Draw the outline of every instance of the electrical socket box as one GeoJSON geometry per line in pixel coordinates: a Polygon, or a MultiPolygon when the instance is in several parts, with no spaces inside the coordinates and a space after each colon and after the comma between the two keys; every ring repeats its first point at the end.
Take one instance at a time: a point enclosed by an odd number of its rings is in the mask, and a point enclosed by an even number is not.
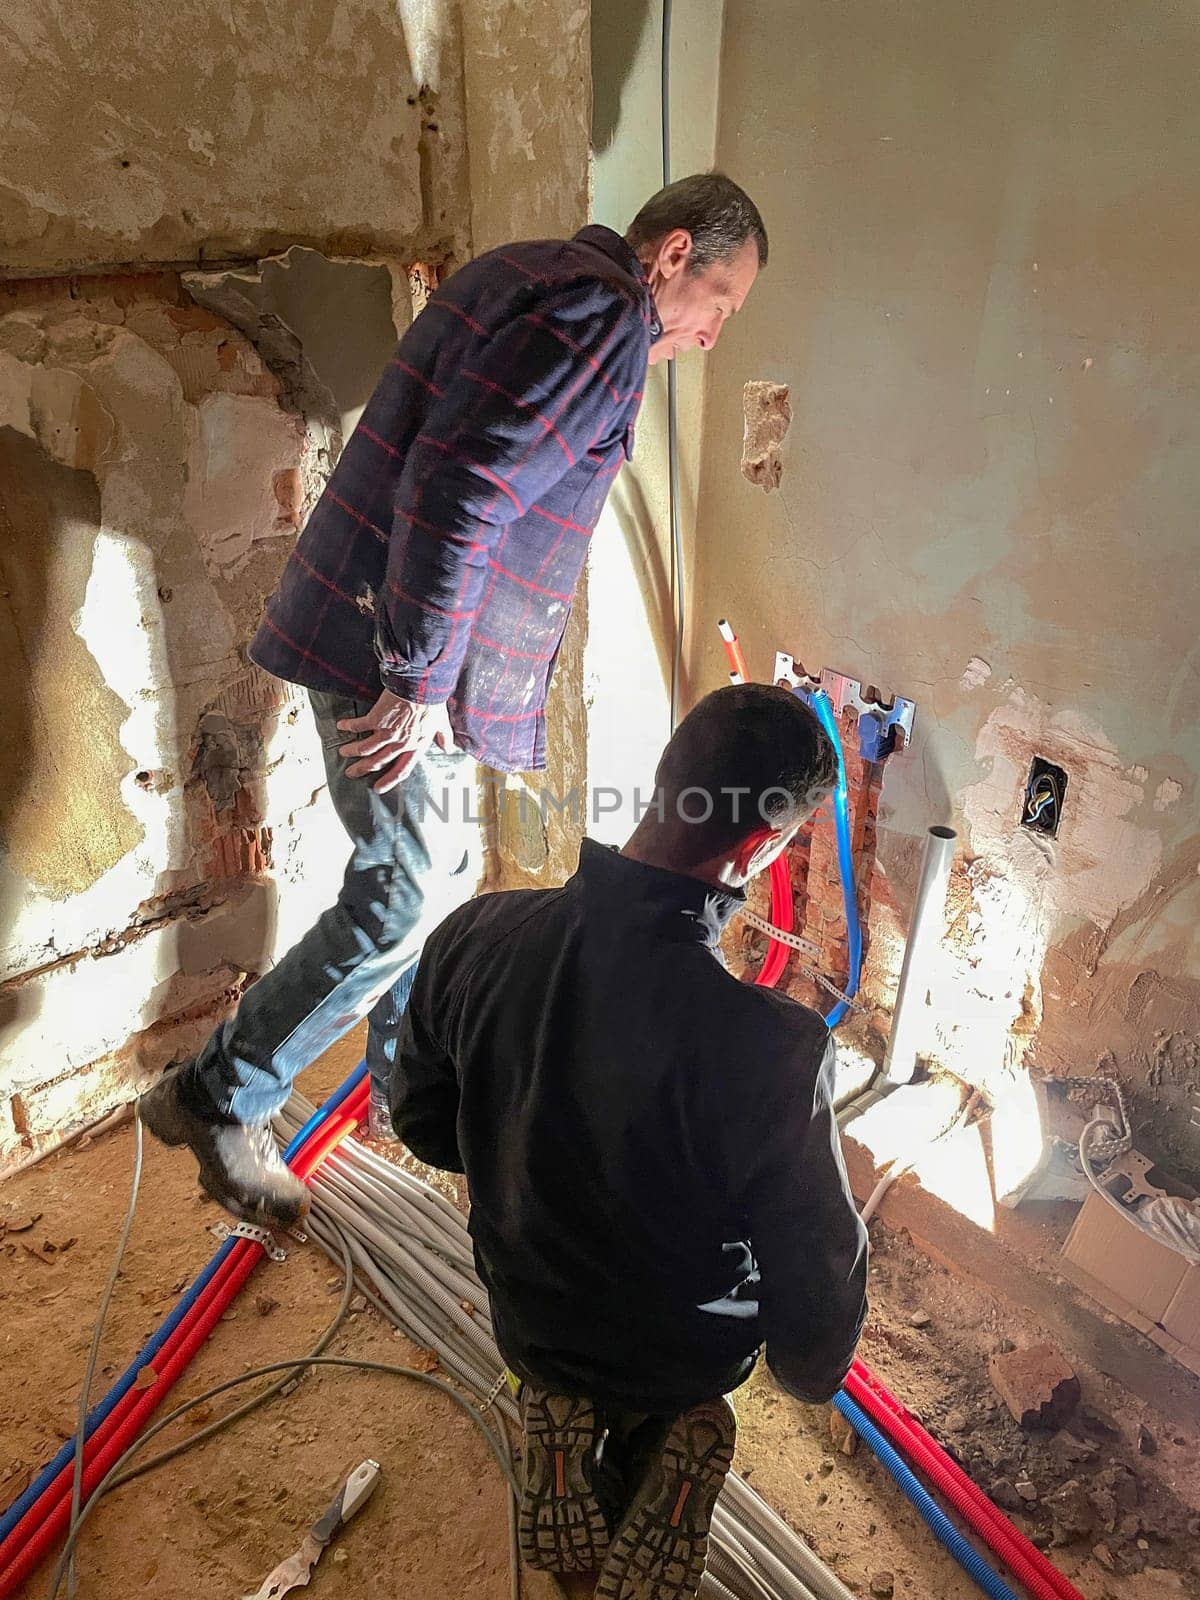
{"type": "Polygon", "coordinates": [[[1069,778],[1064,769],[1036,755],[1032,762],[1029,775],[1022,799],[1020,822],[1022,826],[1052,838],[1057,836],[1062,818],[1069,778]]]}

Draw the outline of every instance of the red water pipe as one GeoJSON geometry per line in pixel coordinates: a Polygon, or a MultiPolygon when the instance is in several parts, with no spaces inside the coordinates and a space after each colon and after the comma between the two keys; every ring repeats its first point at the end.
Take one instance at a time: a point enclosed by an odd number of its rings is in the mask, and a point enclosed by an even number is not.
{"type": "MultiPolygon", "coordinates": [[[[252,1241],[240,1241],[156,1359],[156,1380],[143,1390],[131,1389],[89,1439],[85,1455],[83,1491],[85,1499],[134,1440],[201,1347],[263,1255],[261,1247],[252,1241]]],[[[64,1467],[0,1546],[0,1600],[5,1600],[41,1561],[69,1526],[74,1463],[64,1467]]],[[[367,1110],[368,1089],[365,1081],[331,1121],[315,1130],[289,1164],[296,1175],[306,1182],[332,1148],[357,1126],[367,1110]]]]}
{"type": "Polygon", "coordinates": [[[861,1360],[856,1360],[845,1382],[846,1390],[949,1501],[971,1528],[1039,1600],[1086,1600],[1082,1594],[1012,1523],[861,1360]]]}
{"type": "MultiPolygon", "coordinates": [[[[772,862],[769,869],[771,894],[771,921],[784,932],[792,931],[794,923],[794,907],[790,875],[785,856],[781,855],[772,862]]],[[[762,966],[755,980],[756,985],[772,988],[777,985],[786,967],[789,948],[779,940],[771,938],[762,966]]]]}
{"type": "Polygon", "coordinates": [[[730,669],[731,679],[744,684],[749,682],[748,668],[737,636],[728,620],[723,618],[717,623],[722,639],[730,669]]]}
{"type": "MultiPolygon", "coordinates": [[[[1039,1600],[1085,1600],[1084,1596],[1012,1523],[861,1360],[856,1360],[845,1382],[847,1392],[925,1474],[978,1535],[1039,1600]]],[[[771,921],[785,932],[793,927],[793,901],[790,878],[783,856],[771,864],[771,921]]],[[[786,966],[788,947],[773,938],[755,982],[760,986],[775,987],[786,966]]]]}
{"type": "MultiPolygon", "coordinates": [[[[143,1391],[132,1390],[108,1420],[112,1424],[103,1443],[93,1449],[83,1471],[83,1496],[87,1496],[140,1433],[148,1419],[174,1385],[261,1258],[261,1247],[244,1240],[245,1252],[229,1257],[235,1268],[224,1283],[224,1293],[213,1298],[206,1307],[181,1328],[184,1338],[174,1344],[173,1353],[159,1366],[157,1380],[143,1391]]],[[[14,1553],[0,1572],[0,1596],[8,1596],[37,1567],[67,1530],[71,1514],[72,1464],[64,1467],[52,1484],[0,1548],[0,1557],[8,1558],[11,1546],[14,1553]]]]}

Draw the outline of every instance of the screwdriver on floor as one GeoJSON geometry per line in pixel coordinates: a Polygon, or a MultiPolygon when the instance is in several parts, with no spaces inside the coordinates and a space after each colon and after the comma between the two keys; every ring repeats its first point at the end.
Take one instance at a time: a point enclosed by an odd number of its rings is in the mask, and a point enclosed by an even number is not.
{"type": "Polygon", "coordinates": [[[381,1471],[379,1463],[368,1458],[354,1469],[344,1480],[327,1510],[310,1529],[298,1551],[278,1564],[253,1594],[245,1596],[243,1600],[278,1600],[292,1589],[307,1585],[313,1568],[333,1538],[368,1500],[379,1482],[381,1471]]]}

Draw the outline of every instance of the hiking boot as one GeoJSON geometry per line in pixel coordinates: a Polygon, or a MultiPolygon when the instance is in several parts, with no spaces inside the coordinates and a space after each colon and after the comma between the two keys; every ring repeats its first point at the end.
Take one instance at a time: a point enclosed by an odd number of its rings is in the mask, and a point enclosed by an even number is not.
{"type": "Polygon", "coordinates": [[[704,1574],[711,1516],[733,1456],[736,1428],[733,1410],[725,1399],[715,1399],[695,1407],[672,1421],[657,1458],[651,1460],[603,1565],[595,1591],[600,1600],[684,1600],[697,1594],[704,1574]]]}
{"type": "Polygon", "coordinates": [[[526,1383],[521,1389],[520,1404],[524,1438],[524,1481],[518,1519],[520,1557],[528,1567],[562,1573],[593,1570],[600,1565],[608,1548],[608,1529],[592,1482],[597,1458],[598,1431],[595,1408],[590,1400],[536,1389],[526,1383]]]}
{"type": "Polygon", "coordinates": [[[268,1124],[246,1125],[214,1115],[205,1116],[192,1109],[183,1095],[180,1078],[190,1062],[170,1070],[137,1101],[137,1114],[145,1129],[167,1146],[189,1146],[199,1163],[200,1183],[207,1193],[237,1219],[258,1226],[294,1226],[308,1209],[309,1195],[305,1186],[287,1168],[279,1155],[268,1124]]]}
{"type": "Polygon", "coordinates": [[[370,1082],[367,1120],[367,1135],[372,1141],[399,1145],[400,1141],[392,1121],[387,1088],[371,1077],[370,1082]]]}

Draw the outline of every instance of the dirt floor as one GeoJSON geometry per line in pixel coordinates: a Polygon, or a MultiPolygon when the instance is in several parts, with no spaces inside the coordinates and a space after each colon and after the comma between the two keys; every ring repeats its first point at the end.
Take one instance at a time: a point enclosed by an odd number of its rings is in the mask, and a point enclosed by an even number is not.
{"type": "MultiPolygon", "coordinates": [[[[442,1397],[399,1379],[325,1370],[217,1438],[109,1497],[80,1541],[79,1594],[105,1600],[130,1593],[236,1600],[255,1591],[273,1564],[296,1548],[343,1473],[369,1455],[383,1463],[383,1486],[313,1575],[310,1594],[431,1600],[469,1592],[474,1600],[500,1600],[509,1594],[507,1527],[500,1478],[468,1419],[442,1397]]],[[[1022,1435],[989,1386],[986,1358],[1004,1340],[1031,1344],[1041,1334],[991,1297],[919,1256],[904,1236],[877,1225],[866,1358],[1091,1600],[1163,1600],[1200,1595],[1200,1441],[1130,1400],[1097,1373],[1080,1370],[1083,1404],[1066,1431],[1045,1437],[1022,1435]]],[[[47,1160],[0,1188],[0,1507],[11,1502],[72,1428],[91,1325],[128,1196],[134,1139],[129,1125],[47,1160]]],[[[862,1445],[847,1456],[831,1435],[830,1412],[792,1401],[762,1371],[737,1397],[740,1430],[736,1467],[807,1538],[857,1595],[962,1600],[979,1592],[933,1542],[915,1513],[862,1445]]],[[[147,1140],[141,1201],[101,1354],[102,1379],[118,1375],[211,1252],[218,1210],[198,1194],[190,1161],[147,1140]]],[[[325,1256],[291,1243],[286,1264],[263,1263],[172,1396],[180,1401],[245,1368],[305,1351],[337,1308],[341,1280],[325,1256]]],[[[330,1352],[420,1365],[422,1354],[364,1307],[353,1311],[330,1352]]],[[[343,1077],[357,1056],[351,1041],[314,1066],[301,1085],[315,1099],[343,1077]]],[[[538,1575],[525,1575],[528,1600],[547,1600],[552,1590],[538,1575]]],[[[45,1593],[45,1570],[23,1592],[45,1593]]],[[[188,1435],[182,1423],[161,1442],[188,1435]]]]}

